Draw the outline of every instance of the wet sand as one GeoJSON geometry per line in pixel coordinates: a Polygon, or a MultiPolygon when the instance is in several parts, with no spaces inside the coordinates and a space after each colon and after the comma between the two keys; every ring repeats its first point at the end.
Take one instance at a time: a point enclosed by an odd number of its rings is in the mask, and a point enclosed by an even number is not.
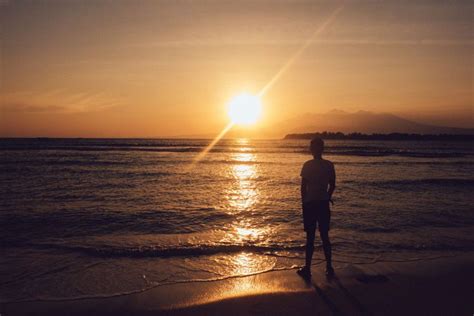
{"type": "Polygon", "coordinates": [[[474,252],[461,255],[403,262],[381,262],[366,264],[347,264],[337,267],[335,279],[327,279],[321,266],[315,266],[312,279],[308,282],[296,275],[295,270],[274,271],[251,276],[230,278],[225,280],[201,282],[192,282],[160,286],[140,293],[104,298],[57,301],[40,301],[2,304],[1,315],[246,315],[416,315],[424,314],[435,315],[472,315],[474,309],[474,252]]]}

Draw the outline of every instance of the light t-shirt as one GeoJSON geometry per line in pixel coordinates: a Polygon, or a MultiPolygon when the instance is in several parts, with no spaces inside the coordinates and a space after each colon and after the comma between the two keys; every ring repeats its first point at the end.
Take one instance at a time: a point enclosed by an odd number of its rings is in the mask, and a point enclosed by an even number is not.
{"type": "Polygon", "coordinates": [[[335,171],[333,163],[327,160],[323,159],[313,159],[305,162],[303,165],[301,172],[301,177],[307,180],[307,190],[304,202],[323,200],[329,200],[328,190],[328,186],[331,180],[335,181],[335,171]]]}

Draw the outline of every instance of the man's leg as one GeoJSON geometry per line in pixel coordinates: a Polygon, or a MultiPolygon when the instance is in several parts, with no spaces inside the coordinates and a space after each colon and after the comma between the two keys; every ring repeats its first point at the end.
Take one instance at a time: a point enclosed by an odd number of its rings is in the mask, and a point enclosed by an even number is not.
{"type": "Polygon", "coordinates": [[[314,249],[315,231],[315,229],[308,229],[308,227],[306,227],[306,249],[305,266],[296,271],[302,277],[306,279],[312,278],[311,277],[311,265],[312,257],[314,249]]]}
{"type": "Polygon", "coordinates": [[[311,263],[314,250],[315,232],[314,230],[310,230],[306,232],[307,237],[306,240],[306,261],[305,268],[306,266],[309,270],[311,267],[311,263]]]}
{"type": "Polygon", "coordinates": [[[326,265],[328,270],[332,269],[332,253],[331,244],[329,238],[328,230],[322,230],[324,231],[320,231],[320,235],[323,247],[324,253],[326,260],[326,265]]]}

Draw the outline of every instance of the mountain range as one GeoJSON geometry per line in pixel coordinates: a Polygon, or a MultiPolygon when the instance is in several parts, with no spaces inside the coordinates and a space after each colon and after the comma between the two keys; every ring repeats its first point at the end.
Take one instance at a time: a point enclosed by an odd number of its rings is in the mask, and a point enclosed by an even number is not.
{"type": "Polygon", "coordinates": [[[329,132],[337,132],[350,133],[354,132],[365,133],[406,133],[429,134],[474,134],[474,128],[458,128],[429,125],[402,118],[393,114],[387,113],[376,113],[367,111],[349,112],[338,110],[333,110],[326,113],[317,114],[309,113],[297,116],[279,123],[273,126],[272,130],[280,134],[297,133],[320,132],[326,131],[329,132]]]}
{"type": "MultiPolygon", "coordinates": [[[[248,127],[244,127],[234,126],[225,136],[225,138],[236,138],[240,137],[259,138],[282,138],[288,134],[294,134],[324,132],[361,133],[367,134],[378,133],[384,134],[397,133],[431,134],[474,135],[474,128],[460,128],[440,126],[420,123],[412,120],[406,119],[390,113],[379,113],[367,111],[348,112],[336,109],[325,113],[305,113],[265,127],[256,126],[248,127]]],[[[207,133],[207,134],[180,135],[174,137],[183,138],[214,138],[216,134],[207,133]]]]}

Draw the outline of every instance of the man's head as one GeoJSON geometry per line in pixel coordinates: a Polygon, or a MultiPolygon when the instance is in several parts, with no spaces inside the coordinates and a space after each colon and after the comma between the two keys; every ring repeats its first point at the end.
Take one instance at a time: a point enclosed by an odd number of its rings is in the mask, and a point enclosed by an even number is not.
{"type": "Polygon", "coordinates": [[[314,157],[318,157],[322,155],[324,148],[324,141],[319,137],[314,137],[311,141],[310,146],[310,150],[311,152],[314,157]]]}

